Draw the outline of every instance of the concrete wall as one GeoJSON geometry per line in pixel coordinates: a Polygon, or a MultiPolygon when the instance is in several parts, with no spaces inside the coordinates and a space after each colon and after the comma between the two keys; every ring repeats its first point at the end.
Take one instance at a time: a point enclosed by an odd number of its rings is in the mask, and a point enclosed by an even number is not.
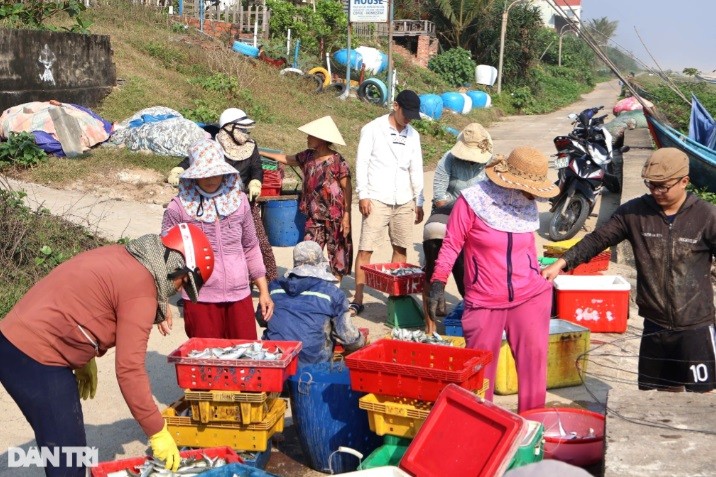
{"type": "Polygon", "coordinates": [[[16,30],[0,29],[0,111],[19,104],[34,101],[46,101],[52,99],[92,107],[96,106],[106,95],[110,93],[116,82],[116,72],[113,60],[113,54],[108,36],[26,30],[16,30]]]}

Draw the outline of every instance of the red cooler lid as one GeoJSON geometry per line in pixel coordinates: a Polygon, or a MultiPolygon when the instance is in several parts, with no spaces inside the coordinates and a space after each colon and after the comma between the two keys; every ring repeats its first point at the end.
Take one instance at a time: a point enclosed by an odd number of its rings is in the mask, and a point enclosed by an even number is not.
{"type": "Polygon", "coordinates": [[[502,474],[508,467],[519,446],[521,437],[527,425],[526,420],[520,416],[497,406],[454,384],[450,384],[440,394],[425,422],[410,445],[400,463],[400,468],[415,476],[423,477],[466,476],[474,477],[478,476],[491,477],[502,474]]]}

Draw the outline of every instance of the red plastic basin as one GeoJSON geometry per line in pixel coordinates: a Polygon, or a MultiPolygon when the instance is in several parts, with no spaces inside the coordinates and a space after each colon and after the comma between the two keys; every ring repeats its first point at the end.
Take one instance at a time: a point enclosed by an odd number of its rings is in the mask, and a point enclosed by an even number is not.
{"type": "Polygon", "coordinates": [[[526,419],[542,423],[544,427],[544,458],[558,460],[581,467],[589,466],[597,463],[603,459],[604,443],[605,418],[602,414],[588,410],[572,408],[543,408],[524,411],[520,415],[526,419]],[[576,437],[571,438],[572,432],[576,432],[576,437]]]}

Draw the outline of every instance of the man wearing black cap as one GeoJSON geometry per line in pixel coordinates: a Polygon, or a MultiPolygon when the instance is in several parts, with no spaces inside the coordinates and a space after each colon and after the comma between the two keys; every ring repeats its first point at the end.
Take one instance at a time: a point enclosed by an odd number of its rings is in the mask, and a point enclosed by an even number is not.
{"type": "Polygon", "coordinates": [[[412,226],[423,221],[423,171],[422,154],[419,133],[409,125],[411,120],[420,119],[420,99],[414,91],[405,90],[398,94],[391,113],[375,119],[362,128],[356,158],[356,192],[359,198],[359,208],[362,215],[362,225],[355,270],[356,288],[351,307],[352,314],[359,314],[363,309],[363,290],[366,276],[360,265],[368,264],[387,226],[393,250],[392,263],[406,262],[407,247],[412,244],[412,226]]]}
{"type": "Polygon", "coordinates": [[[588,261],[606,248],[628,239],[633,249],[637,272],[637,304],[644,323],[639,355],[638,384],[640,390],[655,390],[709,392],[716,388],[716,345],[714,293],[711,277],[711,270],[716,249],[716,207],[686,191],[689,180],[689,160],[686,154],[675,148],[661,148],[653,153],[643,166],[642,177],[650,193],[622,204],[607,223],[587,235],[556,262],[543,270],[542,275],[551,281],[562,269],[570,269],[588,261]]]}

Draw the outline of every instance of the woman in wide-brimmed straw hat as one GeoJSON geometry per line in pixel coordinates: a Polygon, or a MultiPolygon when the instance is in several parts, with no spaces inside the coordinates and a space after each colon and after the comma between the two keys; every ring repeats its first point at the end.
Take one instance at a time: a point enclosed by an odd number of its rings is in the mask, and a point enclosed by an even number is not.
{"type": "MultiPolygon", "coordinates": [[[[493,144],[490,134],[480,123],[471,123],[461,131],[454,146],[439,160],[434,174],[432,210],[423,230],[423,249],[425,260],[425,277],[426,283],[423,294],[423,300],[426,316],[430,315],[427,309],[429,285],[437,258],[445,235],[448,218],[453,207],[462,190],[486,178],[484,171],[486,163],[493,157],[493,144]]],[[[463,276],[464,272],[463,255],[460,254],[451,270],[460,294],[464,296],[463,276]]],[[[431,334],[437,329],[434,320],[426,320],[426,333],[431,334]]],[[[446,310],[440,307],[436,312],[440,316],[445,316],[446,310]]]]}
{"type": "Polygon", "coordinates": [[[298,165],[304,174],[303,189],[299,207],[307,217],[304,240],[314,241],[327,249],[332,271],[338,280],[350,273],[352,266],[351,209],[352,187],[349,167],[343,156],[332,148],[333,144],[345,145],[342,135],[329,115],[300,126],[299,130],[307,135],[307,150],[291,155],[266,153],[263,155],[289,165],[298,165]]]}
{"type": "Polygon", "coordinates": [[[184,302],[185,331],[188,337],[238,339],[257,339],[251,290],[251,282],[255,283],[259,291],[259,305],[265,317],[270,318],[274,306],[269,294],[265,268],[247,196],[242,190],[238,171],[224,160],[224,151],[216,141],[205,139],[194,144],[189,151],[191,165],[181,176],[178,195],[170,202],[164,214],[162,226],[163,232],[177,223],[184,222],[194,224],[203,230],[209,238],[215,254],[215,272],[202,289],[197,303],[184,302]]]}
{"type": "MultiPolygon", "coordinates": [[[[518,401],[519,412],[544,406],[546,395],[546,374],[547,348],[552,297],[552,284],[541,276],[537,257],[534,233],[539,227],[539,216],[535,198],[549,198],[558,194],[558,188],[547,178],[548,158],[534,147],[518,147],[506,158],[498,156],[487,165],[485,171],[488,179],[463,190],[452,211],[447,226],[447,231],[432,277],[429,301],[429,313],[433,319],[444,298],[444,285],[459,253],[464,252],[464,308],[462,324],[468,348],[489,350],[498,357],[504,331],[516,362],[519,388],[518,401]]],[[[485,398],[492,400],[497,362],[494,358],[485,371],[490,384],[485,398]]]]}

